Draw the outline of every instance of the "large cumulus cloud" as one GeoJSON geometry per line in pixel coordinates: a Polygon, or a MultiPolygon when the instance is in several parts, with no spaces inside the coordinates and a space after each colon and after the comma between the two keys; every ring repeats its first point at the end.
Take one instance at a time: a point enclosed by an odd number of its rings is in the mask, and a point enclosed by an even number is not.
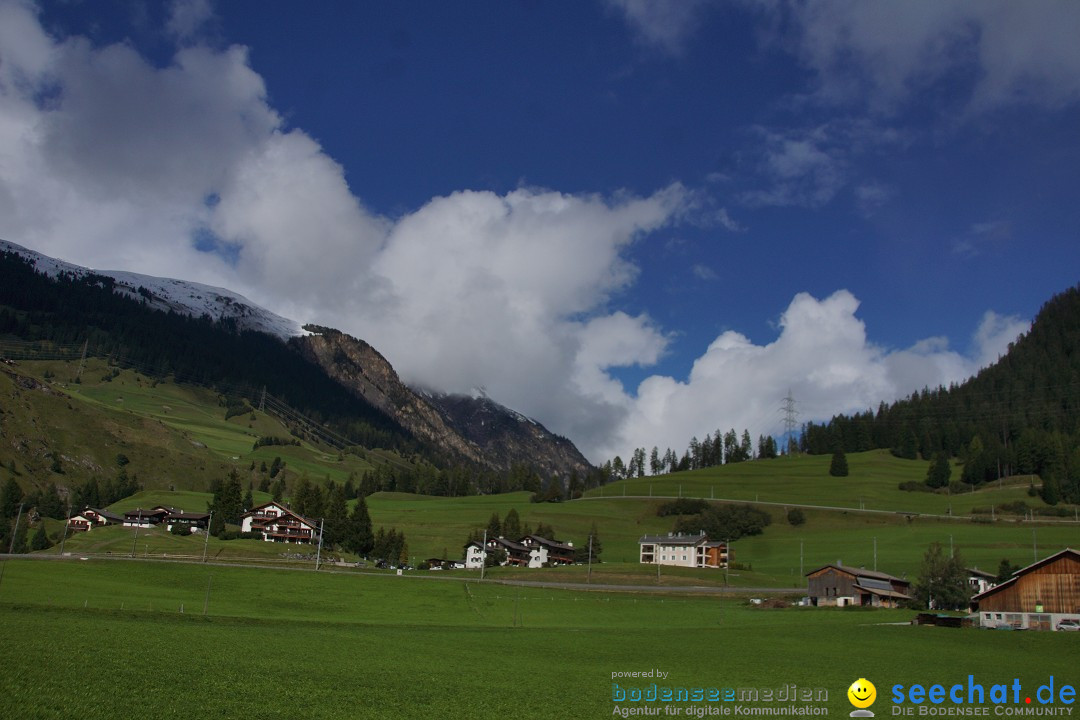
{"type": "Polygon", "coordinates": [[[72,262],[225,285],[286,316],[335,326],[371,341],[412,383],[459,393],[481,385],[493,397],[572,437],[594,462],[636,446],[682,445],[689,436],[722,426],[774,432],[779,424],[774,405],[790,386],[806,417],[827,417],[837,411],[858,409],[922,386],[961,379],[1022,325],[993,316],[984,321],[976,358],[962,357],[936,339],[896,353],[873,346],[856,314],[857,300],[844,291],[822,300],[799,294],[784,314],[778,339],[760,347],[733,331],[720,336],[698,358],[688,379],[655,376],[629,391],[614,378],[612,368],[654,365],[667,350],[671,335],[646,314],[621,311],[617,299],[637,281],[638,269],[629,258],[632,244],[692,213],[699,199],[677,182],[648,195],[582,195],[526,186],[505,194],[463,189],[392,219],[371,210],[348,188],[344,170],[307,132],[287,126],[242,47],[216,47],[198,41],[198,27],[210,17],[206,2],[177,2],[169,29],[179,45],[167,65],[155,65],[128,44],[97,46],[84,37],[54,38],[43,30],[32,5],[18,0],[0,0],[0,236],[72,262]]]}

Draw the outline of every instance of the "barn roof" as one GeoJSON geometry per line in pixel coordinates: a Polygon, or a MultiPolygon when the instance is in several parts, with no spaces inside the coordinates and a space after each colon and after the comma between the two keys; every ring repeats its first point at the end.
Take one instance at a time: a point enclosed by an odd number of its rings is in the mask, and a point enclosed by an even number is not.
{"type": "Polygon", "coordinates": [[[859,579],[879,580],[909,584],[909,581],[893,576],[883,572],[835,564],[829,564],[806,573],[807,576],[813,575],[822,571],[830,568],[847,573],[859,579]]]}
{"type": "Polygon", "coordinates": [[[1014,584],[1024,575],[1034,570],[1052,563],[1066,556],[1071,555],[1080,561],[1080,553],[1070,548],[1066,548],[1054,554],[1018,570],[1014,572],[1011,578],[976,595],[970,599],[974,603],[980,599],[994,594],[1014,584]]]}

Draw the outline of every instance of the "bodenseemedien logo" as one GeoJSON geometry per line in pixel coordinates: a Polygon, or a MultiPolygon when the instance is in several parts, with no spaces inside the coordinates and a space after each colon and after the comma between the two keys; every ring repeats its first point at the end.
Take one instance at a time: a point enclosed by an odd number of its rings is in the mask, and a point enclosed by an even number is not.
{"type": "Polygon", "coordinates": [[[850,717],[874,717],[874,713],[867,709],[876,701],[876,688],[873,683],[864,678],[859,678],[849,686],[847,693],[848,701],[857,709],[849,713],[850,717]]]}

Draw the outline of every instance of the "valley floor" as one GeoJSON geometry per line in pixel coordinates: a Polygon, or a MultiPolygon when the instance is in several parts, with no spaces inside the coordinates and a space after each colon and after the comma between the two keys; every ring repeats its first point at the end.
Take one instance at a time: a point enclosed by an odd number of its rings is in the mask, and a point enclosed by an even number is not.
{"type": "Polygon", "coordinates": [[[425,582],[415,579],[149,562],[6,559],[0,581],[0,717],[55,718],[188,717],[329,718],[602,718],[638,703],[616,702],[617,693],[650,687],[741,689],[808,689],[820,699],[803,703],[758,701],[673,703],[680,715],[739,708],[811,707],[830,716],[850,712],[845,689],[860,676],[877,683],[879,716],[890,714],[889,688],[896,684],[966,683],[970,675],[983,684],[1020,682],[1029,694],[1053,675],[1058,686],[1079,681],[1080,647],[1071,633],[1008,633],[908,626],[913,612],[750,607],[743,598],[589,593],[466,582],[425,582]]]}

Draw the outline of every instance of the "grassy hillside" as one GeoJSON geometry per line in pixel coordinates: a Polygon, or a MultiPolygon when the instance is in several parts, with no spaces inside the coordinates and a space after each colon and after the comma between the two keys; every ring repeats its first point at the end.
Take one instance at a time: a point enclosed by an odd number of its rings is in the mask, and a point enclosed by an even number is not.
{"type": "MultiPolygon", "coordinates": [[[[1044,506],[1041,499],[1027,496],[1028,478],[1016,478],[978,490],[957,494],[943,493],[908,492],[897,489],[900,482],[925,480],[930,462],[897,458],[885,450],[847,454],[850,476],[838,479],[829,475],[830,455],[800,455],[726,465],[699,470],[619,481],[587,492],[586,497],[634,496],[695,497],[885,510],[891,512],[946,514],[968,514],[973,507],[984,507],[1020,500],[1032,505],[1044,506]]],[[[954,466],[952,477],[956,481],[960,476],[960,466],[954,466]]]]}
{"type": "Polygon", "coordinates": [[[0,416],[0,432],[4,441],[0,446],[0,479],[10,474],[9,465],[14,461],[18,480],[26,490],[50,482],[69,487],[95,477],[110,478],[120,470],[117,459],[120,454],[131,460],[123,469],[148,489],[205,490],[213,479],[225,477],[232,468],[240,470],[243,478],[259,485],[259,467],[279,456],[286,464],[287,481],[306,473],[314,483],[332,479],[341,484],[351,475],[358,478],[377,463],[405,464],[396,453],[374,450],[360,455],[344,454],[304,441],[301,445],[266,446],[253,451],[255,440],[261,436],[291,437],[288,430],[276,418],[256,410],[226,420],[221,396],[211,390],[168,382],[155,382],[130,369],[116,372],[100,360],[89,359],[80,375],[78,362],[24,362],[0,375],[0,397],[6,398],[0,416]],[[60,473],[52,471],[53,454],[60,458],[60,473]],[[257,471],[248,472],[253,461],[257,471]]]}
{"type": "MultiPolygon", "coordinates": [[[[461,558],[463,542],[472,529],[485,526],[493,512],[502,517],[513,507],[531,527],[543,522],[554,527],[560,539],[583,545],[595,521],[602,544],[602,564],[593,565],[591,581],[601,583],[660,585],[731,585],[749,587],[804,587],[803,573],[838,560],[850,565],[871,567],[876,567],[897,575],[916,576],[925,548],[934,541],[956,548],[968,565],[994,572],[1003,558],[1021,566],[1067,546],[1080,547],[1080,525],[1069,523],[1031,523],[1006,520],[990,523],[844,511],[806,510],[806,524],[794,528],[788,523],[782,507],[761,506],[775,518],[763,535],[741,539],[732,545],[741,569],[731,571],[662,568],[658,578],[656,567],[638,564],[638,538],[642,535],[669,531],[674,519],[655,517],[662,500],[617,497],[556,504],[531,504],[526,493],[460,498],[441,498],[393,493],[377,493],[367,499],[375,527],[396,527],[405,532],[414,565],[429,557],[461,558]]],[[[177,538],[160,529],[141,531],[136,544],[133,529],[117,528],[100,529],[70,538],[65,550],[76,554],[99,553],[202,556],[203,538],[177,538]]],[[[285,546],[253,540],[222,541],[210,537],[208,552],[210,558],[279,560],[283,553],[311,553],[309,546],[285,546]]],[[[193,510],[205,508],[208,493],[145,491],[112,506],[115,511],[161,503],[193,510]]],[[[535,570],[499,568],[490,571],[495,578],[585,582],[587,569],[583,566],[535,570]]]]}
{"type": "MultiPolygon", "coordinates": [[[[967,674],[985,685],[1017,679],[1027,695],[1054,676],[1059,683],[1075,683],[1076,638],[1067,633],[1012,633],[899,626],[912,612],[753,608],[740,599],[587,593],[422,579],[123,561],[59,562],[8,560],[0,589],[0,620],[6,636],[0,647],[0,717],[111,718],[153,699],[155,718],[213,717],[411,719],[596,718],[613,716],[612,684],[646,686],[650,679],[613,679],[613,673],[658,669],[668,674],[659,684],[674,687],[776,688],[792,684],[825,692],[817,707],[832,716],[851,711],[844,692],[855,677],[878,682],[877,713],[889,715],[889,685],[966,682],[967,674]]],[[[724,703],[697,703],[694,707],[721,713],[724,703]]],[[[767,701],[740,704],[765,709],[767,701]]]]}

